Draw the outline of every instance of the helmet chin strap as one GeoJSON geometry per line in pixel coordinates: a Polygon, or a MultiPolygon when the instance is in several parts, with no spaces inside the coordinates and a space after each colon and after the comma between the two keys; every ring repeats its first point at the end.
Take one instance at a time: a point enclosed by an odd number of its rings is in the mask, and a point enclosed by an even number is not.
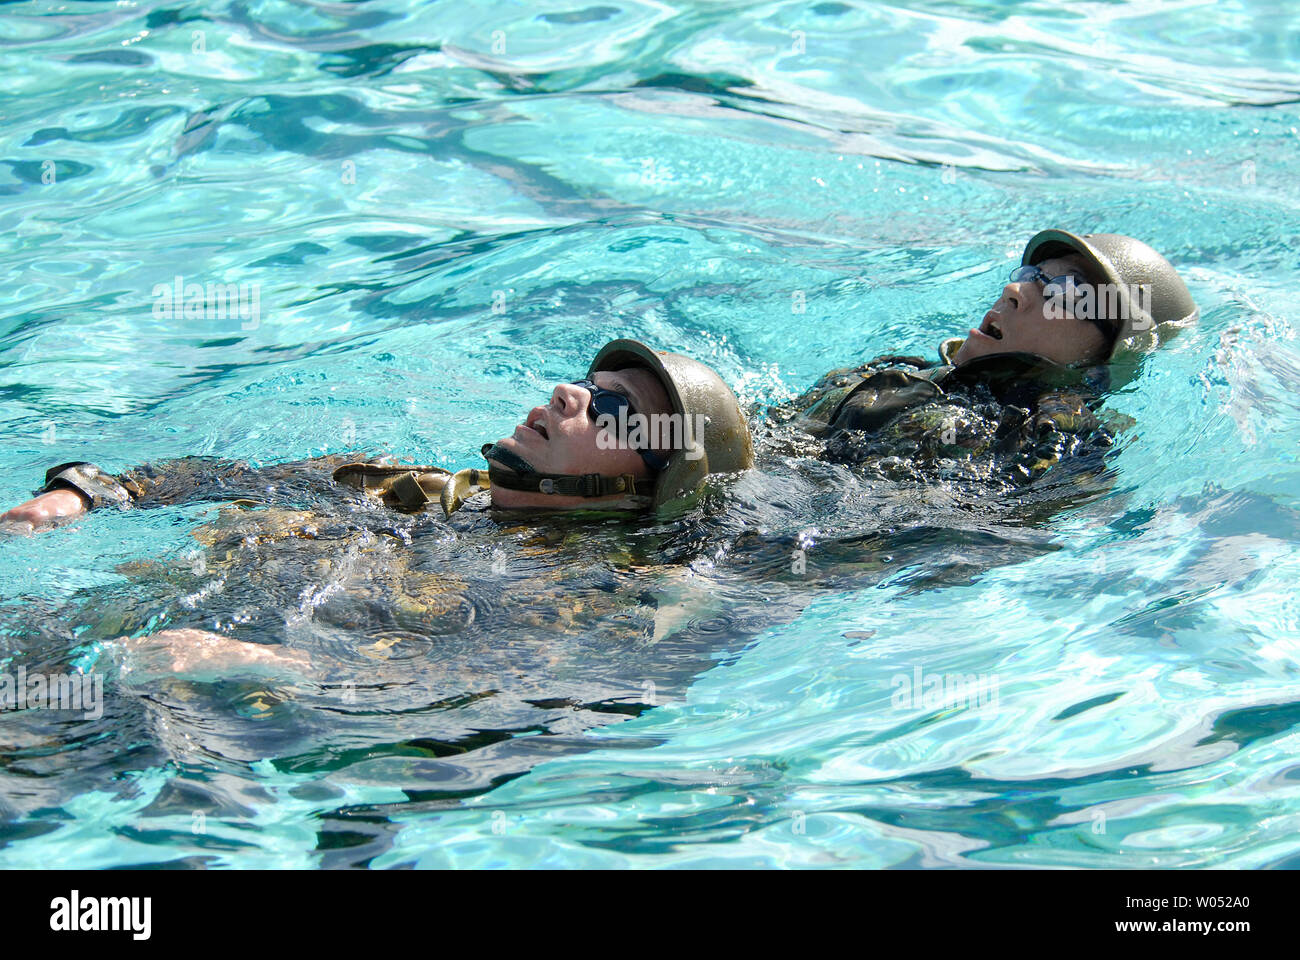
{"type": "Polygon", "coordinates": [[[473,488],[488,489],[492,487],[545,494],[597,498],[619,494],[652,497],[656,486],[653,478],[637,478],[633,475],[605,476],[595,473],[579,475],[541,474],[522,457],[493,443],[486,443],[480,451],[489,464],[488,470],[464,469],[454,474],[442,488],[440,499],[445,515],[449,516],[461,507],[473,488]]]}
{"type": "Polygon", "coordinates": [[[481,449],[481,455],[489,461],[489,472],[494,472],[494,465],[493,461],[518,474],[533,474],[537,473],[536,469],[522,457],[493,443],[485,443],[481,449]]]}
{"type": "Polygon", "coordinates": [[[594,498],[605,497],[618,494],[652,496],[655,485],[654,478],[637,478],[633,475],[605,476],[598,473],[575,475],[540,473],[522,457],[493,443],[483,444],[481,453],[489,463],[488,474],[492,485],[506,489],[545,494],[594,498]]]}

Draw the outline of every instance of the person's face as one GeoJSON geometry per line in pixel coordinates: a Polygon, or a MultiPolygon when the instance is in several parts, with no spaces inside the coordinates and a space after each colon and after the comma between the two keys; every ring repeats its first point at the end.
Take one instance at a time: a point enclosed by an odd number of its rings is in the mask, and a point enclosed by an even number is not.
{"type": "MultiPolygon", "coordinates": [[[[631,474],[639,478],[651,473],[636,450],[618,448],[604,449],[597,442],[602,430],[588,413],[591,395],[587,389],[570,383],[555,386],[548,404],[532,409],[511,436],[500,439],[497,445],[525,459],[538,473],[573,475],[596,473],[606,476],[631,474]]],[[[666,390],[655,375],[644,369],[628,368],[616,371],[595,373],[590,378],[598,387],[618,392],[628,396],[633,412],[648,416],[671,413],[672,409],[666,390]]],[[[510,490],[495,486],[490,489],[494,505],[504,507],[574,508],[595,506],[611,498],[586,498],[510,490]]]]}
{"type": "MultiPolygon", "coordinates": [[[[1067,311],[1060,317],[1051,317],[1045,309],[1047,303],[1042,282],[1035,280],[1007,283],[1000,297],[985,316],[979,327],[972,330],[954,358],[958,365],[982,356],[1016,352],[1025,352],[1042,356],[1064,365],[1085,361],[1100,362],[1106,358],[1108,340],[1097,323],[1073,316],[1067,311]]],[[[1042,261],[1035,265],[1049,278],[1077,272],[1094,285],[1104,279],[1094,276],[1082,256],[1072,253],[1042,261]]]]}

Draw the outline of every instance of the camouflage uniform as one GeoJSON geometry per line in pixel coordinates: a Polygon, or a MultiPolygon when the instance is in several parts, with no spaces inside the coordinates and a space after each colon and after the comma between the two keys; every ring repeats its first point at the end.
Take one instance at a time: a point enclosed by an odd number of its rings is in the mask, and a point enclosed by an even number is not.
{"type": "MultiPolygon", "coordinates": [[[[93,505],[129,509],[224,500],[215,517],[190,532],[200,548],[175,561],[139,560],[117,568],[143,589],[152,584],[168,602],[170,627],[184,624],[187,608],[201,614],[211,593],[220,591],[228,615],[255,635],[291,637],[295,630],[311,629],[347,643],[347,653],[382,659],[409,656],[422,638],[479,632],[490,623],[509,628],[512,638],[571,635],[590,631],[606,616],[646,626],[654,606],[645,596],[650,562],[609,539],[593,559],[590,511],[537,526],[526,516],[503,516],[480,502],[447,520],[439,508],[425,509],[448,473],[439,467],[398,464],[392,455],[368,458],[340,454],[257,467],[242,461],[194,456],[144,464],[113,476],[90,463],[58,465],[47,472],[47,488],[74,487],[93,499],[93,505]],[[499,601],[508,586],[511,601],[508,613],[499,601]]],[[[132,632],[157,608],[141,602],[139,616],[109,623],[113,633],[132,632]]],[[[635,522],[625,510],[609,516],[635,522]]]]}
{"type": "Polygon", "coordinates": [[[804,395],[769,412],[771,421],[817,439],[817,446],[799,451],[864,468],[887,480],[970,481],[1008,491],[1041,477],[1050,467],[1071,457],[1104,451],[1114,436],[1094,411],[1105,383],[1105,367],[1079,371],[1026,353],[982,357],[957,367],[951,361],[962,341],[956,337],[940,344],[938,363],[914,356],[886,356],[826,374],[804,395]]]}
{"type": "Polygon", "coordinates": [[[114,476],[83,460],[58,465],[47,470],[45,485],[33,494],[60,488],[76,488],[92,500],[92,508],[176,505],[210,500],[231,500],[248,504],[277,501],[327,492],[334,496],[342,484],[359,489],[395,507],[422,506],[429,498],[420,499],[409,486],[412,479],[422,488],[439,485],[432,479],[448,472],[434,466],[400,465],[394,456],[360,457],[353,454],[337,454],[253,468],[248,462],[212,457],[190,456],[141,465],[114,476]]]}
{"type": "MultiPolygon", "coordinates": [[[[386,511],[366,511],[364,503],[418,514],[448,475],[438,467],[397,464],[394,458],[335,455],[261,467],[209,457],[189,457],[136,467],[113,478],[89,464],[52,467],[47,481],[69,478],[99,506],[177,505],[205,500],[228,500],[215,520],[192,532],[206,552],[198,565],[206,576],[219,573],[228,585],[243,579],[257,586],[247,607],[250,620],[280,617],[304,607],[304,590],[325,593],[307,612],[316,623],[363,631],[376,656],[414,635],[445,636],[465,630],[485,596],[502,592],[472,552],[496,551],[509,570],[530,570],[528,577],[510,579],[513,629],[578,633],[619,610],[639,620],[644,608],[644,572],[662,558],[614,558],[615,545],[606,542],[602,564],[625,584],[595,593],[582,586],[593,567],[582,559],[586,525],[548,522],[547,529],[566,531],[563,542],[534,543],[537,527],[499,525],[500,513],[480,509],[447,523],[453,529],[476,523],[495,528],[456,545],[425,548],[386,511]]],[[[947,498],[965,486],[979,498],[1026,487],[1053,466],[1070,460],[1082,474],[1096,474],[1113,436],[1094,413],[1102,386],[1097,371],[1079,371],[1024,354],[985,357],[956,368],[950,361],[961,340],[943,342],[937,364],[919,357],[888,356],[826,374],[803,397],[773,410],[765,429],[791,427],[784,438],[797,452],[843,463],[889,484],[922,484],[947,498]]],[[[194,589],[186,574],[146,560],[122,572],[194,589]]],[[[417,525],[438,526],[442,517],[416,517],[417,525]]],[[[776,433],[766,452],[779,452],[782,438],[776,433]]]]}

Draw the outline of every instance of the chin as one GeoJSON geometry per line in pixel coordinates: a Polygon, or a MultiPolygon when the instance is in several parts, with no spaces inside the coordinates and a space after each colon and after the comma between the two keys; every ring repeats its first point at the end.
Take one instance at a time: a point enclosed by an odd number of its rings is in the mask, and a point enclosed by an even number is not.
{"type": "Polygon", "coordinates": [[[995,351],[990,349],[984,344],[976,344],[972,345],[968,339],[958,351],[954,358],[954,365],[960,365],[982,356],[987,355],[995,351]]]}
{"type": "Polygon", "coordinates": [[[540,471],[542,467],[537,463],[538,455],[512,435],[501,438],[495,444],[507,451],[515,454],[532,464],[540,471]]]}

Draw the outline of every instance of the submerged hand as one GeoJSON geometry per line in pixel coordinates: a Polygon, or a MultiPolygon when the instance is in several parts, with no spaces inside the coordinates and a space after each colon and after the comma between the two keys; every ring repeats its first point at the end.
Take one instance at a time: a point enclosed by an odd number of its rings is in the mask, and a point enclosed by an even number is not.
{"type": "Polygon", "coordinates": [[[76,517],[86,512],[90,503],[83,494],[71,489],[59,489],[44,493],[0,515],[0,532],[27,535],[56,527],[62,519],[76,517]]]}
{"type": "Polygon", "coordinates": [[[304,677],[310,670],[310,659],[305,652],[245,642],[231,637],[191,628],[176,628],[136,638],[122,638],[116,642],[127,655],[125,669],[146,674],[179,675],[196,680],[217,680],[248,676],[294,678],[304,677]]]}

